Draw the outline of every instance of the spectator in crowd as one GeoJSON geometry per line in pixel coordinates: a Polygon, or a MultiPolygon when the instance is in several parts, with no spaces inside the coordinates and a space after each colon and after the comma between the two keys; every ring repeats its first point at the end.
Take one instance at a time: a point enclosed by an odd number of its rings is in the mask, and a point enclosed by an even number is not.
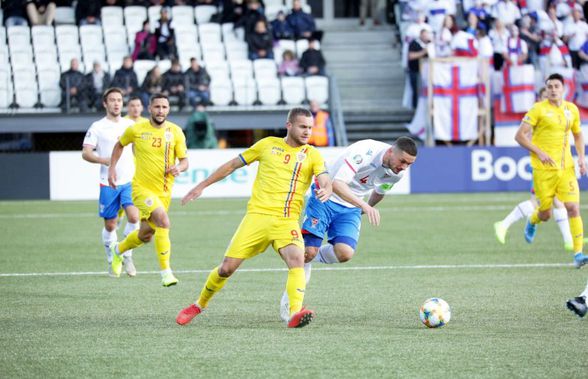
{"type": "Polygon", "coordinates": [[[521,38],[527,43],[528,49],[528,62],[534,65],[538,64],[537,54],[540,42],[542,38],[537,23],[537,17],[536,13],[525,15],[521,20],[520,31],[521,38]]]}
{"type": "Polygon", "coordinates": [[[506,49],[507,50],[504,56],[505,61],[510,65],[520,65],[524,64],[527,60],[528,56],[528,48],[526,42],[520,38],[518,27],[514,25],[510,25],[508,29],[510,35],[507,40],[506,49]]]}
{"type": "Polygon", "coordinates": [[[101,0],[85,0],[81,1],[78,1],[76,5],[75,14],[77,24],[81,26],[90,24],[101,25],[101,19],[100,21],[101,11],[101,6],[102,8],[101,0]]]}
{"type": "Polygon", "coordinates": [[[439,34],[443,26],[444,20],[447,15],[455,15],[456,9],[454,0],[430,0],[427,5],[427,14],[428,22],[431,26],[435,34],[439,34]]]}
{"type": "Polygon", "coordinates": [[[508,31],[505,27],[503,23],[499,18],[494,21],[494,28],[489,32],[489,36],[492,41],[494,53],[493,60],[494,58],[494,68],[497,72],[501,70],[504,62],[504,56],[508,54],[507,47],[507,42],[510,35],[508,31]]]}
{"type": "Polygon", "coordinates": [[[62,96],[61,107],[64,112],[69,110],[73,100],[75,100],[81,112],[88,112],[88,107],[86,97],[85,83],[86,83],[85,77],[83,73],[79,71],[79,62],[77,58],[73,58],[70,63],[70,69],[62,73],[60,79],[60,87],[62,91],[62,96]]]}
{"type": "Polygon", "coordinates": [[[310,100],[309,104],[310,110],[313,115],[314,119],[311,136],[309,139],[308,144],[315,146],[335,146],[335,140],[333,124],[332,124],[329,112],[321,109],[319,103],[315,100],[310,100]]]}
{"type": "Polygon", "coordinates": [[[576,4],[571,13],[571,20],[564,25],[563,37],[562,40],[568,45],[573,67],[579,70],[580,62],[578,52],[586,40],[586,37],[588,33],[588,25],[582,18],[582,9],[580,5],[576,4]]]}
{"type": "MultiPolygon", "coordinates": [[[[121,88],[125,97],[129,96],[137,90],[139,86],[138,79],[133,67],[133,59],[129,56],[125,56],[123,59],[123,64],[121,68],[116,71],[111,86],[121,88]]],[[[149,104],[146,101],[145,104],[149,104]]]]}
{"type": "Polygon", "coordinates": [[[154,66],[147,74],[141,86],[141,94],[140,92],[141,99],[144,104],[149,104],[149,100],[152,95],[163,92],[163,79],[160,68],[158,66],[154,66]]]}
{"type": "Polygon", "coordinates": [[[174,29],[171,25],[171,20],[169,17],[169,8],[163,7],[160,12],[160,18],[157,23],[155,33],[157,40],[157,56],[161,59],[170,59],[176,57],[174,29]]]}
{"type": "Polygon", "coordinates": [[[475,34],[474,30],[478,28],[476,27],[481,27],[485,29],[487,35],[489,29],[490,21],[491,17],[489,13],[483,5],[485,1],[477,0],[476,1],[475,5],[467,11],[466,10],[467,16],[468,24],[470,24],[470,14],[476,15],[476,20],[478,25],[472,30],[468,29],[467,31],[471,33],[475,34]]]}
{"type": "Polygon", "coordinates": [[[366,18],[369,12],[371,17],[372,17],[374,26],[380,25],[381,23],[378,13],[381,6],[380,0],[360,0],[360,26],[365,25],[366,18]]]}
{"type": "Polygon", "coordinates": [[[318,30],[317,31],[315,21],[312,15],[305,13],[302,9],[301,0],[294,0],[291,12],[286,19],[293,31],[295,39],[300,39],[304,38],[309,39],[313,38],[321,41],[323,32],[318,30]]]}
{"type": "Polygon", "coordinates": [[[236,25],[240,24],[240,20],[245,12],[245,8],[243,0],[223,0],[222,12],[221,17],[221,23],[232,23],[236,25]]]}
{"type": "Polygon", "coordinates": [[[245,37],[247,38],[255,32],[255,28],[258,22],[259,21],[263,21],[268,22],[263,12],[263,8],[259,0],[247,0],[247,4],[244,15],[240,19],[238,24],[235,24],[235,28],[243,27],[245,31],[245,37]]]}
{"type": "Polygon", "coordinates": [[[122,0],[103,0],[103,6],[114,6],[123,7],[124,5],[124,1],[122,0]]]}
{"type": "Polygon", "coordinates": [[[214,126],[203,104],[198,104],[195,108],[195,110],[189,118],[184,129],[187,147],[193,149],[214,149],[218,147],[218,142],[215,133],[214,126]]]}
{"type": "Polygon", "coordinates": [[[464,29],[465,32],[469,33],[474,36],[476,35],[479,24],[479,20],[477,15],[475,13],[471,12],[467,14],[467,24],[465,28],[464,29]]]}
{"type": "Polygon", "coordinates": [[[283,39],[287,39],[289,40],[294,39],[294,32],[291,26],[286,20],[286,16],[284,12],[280,10],[277,15],[275,20],[271,21],[271,29],[274,41],[277,41],[283,39]]]}
{"type": "Polygon", "coordinates": [[[316,48],[316,40],[310,40],[308,48],[302,55],[299,63],[301,68],[305,74],[310,75],[325,75],[325,70],[326,62],[323,56],[321,51],[316,48]]]}
{"type": "Polygon", "coordinates": [[[480,26],[477,31],[476,38],[478,42],[478,46],[479,56],[486,59],[488,63],[493,59],[494,50],[493,49],[492,42],[488,36],[485,28],[480,26]]]}
{"type": "Polygon", "coordinates": [[[428,57],[428,50],[427,45],[431,42],[431,38],[428,29],[423,28],[418,38],[411,42],[408,49],[408,70],[409,80],[412,91],[412,100],[411,104],[414,110],[417,107],[419,91],[420,71],[420,60],[428,57]]]}
{"type": "Polygon", "coordinates": [[[291,50],[285,50],[282,55],[282,61],[278,68],[278,74],[281,76],[298,76],[301,72],[300,68],[299,63],[293,51],[291,50]]]}
{"type": "Polygon", "coordinates": [[[259,20],[255,26],[254,32],[249,34],[247,37],[247,40],[249,52],[249,59],[253,60],[260,59],[273,59],[273,40],[271,35],[267,29],[266,22],[263,20],[259,20]]]}
{"type": "Polygon", "coordinates": [[[99,111],[103,110],[103,101],[102,96],[105,90],[110,87],[110,74],[104,71],[100,62],[96,61],[93,64],[93,68],[91,72],[86,75],[86,83],[85,87],[87,92],[87,96],[88,104],[99,111]]]}
{"type": "Polygon", "coordinates": [[[581,48],[578,52],[578,58],[580,62],[580,67],[581,67],[588,64],[588,40],[586,41],[585,41],[581,48]]]}
{"type": "Polygon", "coordinates": [[[27,16],[25,8],[25,0],[5,0],[1,2],[2,12],[3,10],[4,23],[6,27],[25,25],[28,25],[27,20],[27,16]]]}
{"type": "Polygon", "coordinates": [[[157,50],[157,39],[155,35],[150,31],[150,24],[148,20],[143,22],[143,26],[142,30],[136,33],[135,40],[135,46],[132,55],[133,62],[138,59],[145,60],[154,60],[157,50]]]}
{"type": "Polygon", "coordinates": [[[506,26],[512,25],[521,18],[521,13],[519,8],[515,2],[511,0],[500,0],[496,2],[492,8],[492,15],[495,19],[499,20],[506,26]]]}
{"type": "Polygon", "coordinates": [[[201,66],[196,58],[190,58],[190,67],[184,73],[188,87],[188,91],[187,93],[189,104],[194,107],[200,104],[209,104],[210,98],[210,92],[209,87],[211,79],[205,68],[201,66]]]}
{"type": "Polygon", "coordinates": [[[172,61],[171,68],[166,72],[162,76],[163,81],[162,85],[164,94],[170,97],[177,97],[179,107],[182,108],[185,103],[186,88],[185,87],[185,79],[181,69],[181,66],[178,59],[173,59],[172,61]]]}
{"type": "Polygon", "coordinates": [[[28,0],[26,6],[27,15],[30,22],[32,26],[39,25],[52,25],[55,15],[56,5],[54,1],[50,0],[28,0]]]}
{"type": "Polygon", "coordinates": [[[447,57],[452,55],[451,44],[454,35],[458,30],[455,19],[455,16],[449,14],[445,16],[442,26],[441,31],[435,36],[436,57],[447,57]]]}

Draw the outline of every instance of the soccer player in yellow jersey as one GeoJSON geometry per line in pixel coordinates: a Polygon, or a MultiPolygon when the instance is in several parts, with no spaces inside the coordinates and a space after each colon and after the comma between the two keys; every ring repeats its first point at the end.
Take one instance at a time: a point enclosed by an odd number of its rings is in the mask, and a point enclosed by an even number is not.
{"type": "Polygon", "coordinates": [[[143,105],[140,96],[131,96],[127,104],[127,115],[124,117],[131,120],[136,123],[149,121],[149,119],[142,117],[143,105]]]}
{"type": "Polygon", "coordinates": [[[155,248],[158,256],[161,272],[163,286],[167,287],[177,284],[178,280],[173,274],[169,264],[171,252],[171,245],[169,237],[170,220],[167,212],[170,204],[173,184],[176,176],[188,168],[187,150],[185,142],[185,137],[180,127],[166,120],[170,110],[167,96],[160,94],[155,94],[150,98],[149,110],[151,117],[149,121],[135,124],[127,128],[114,148],[112,154],[109,172],[109,184],[115,188],[116,174],[115,168],[124,147],[132,142],[134,148],[136,168],[134,177],[132,181],[132,199],[140,212],[141,224],[139,229],[127,235],[125,239],[118,244],[112,244],[113,256],[112,271],[120,273],[122,261],[120,256],[127,250],[136,248],[149,241],[155,236],[155,248]]]}
{"type": "Polygon", "coordinates": [[[327,201],[332,192],[332,183],[326,169],[324,160],[318,151],[307,143],[313,127],[313,116],[306,108],[294,108],[289,111],[286,124],[287,134],[285,138],[269,137],[262,139],[237,157],[224,164],[208,177],[192,189],[182,200],[182,205],[199,197],[204,189],[228,176],[237,169],[257,161],[259,165],[247,211],[230,244],[220,265],[211,271],[197,301],[181,311],[176,318],[177,324],[186,325],[206,308],[213,295],[222,289],[229,277],[236,271],[243,261],[264,252],[270,244],[286,263],[289,270],[286,284],[286,288],[290,301],[290,317],[287,327],[300,327],[308,325],[315,313],[302,307],[306,285],[304,270],[304,245],[299,224],[299,218],[304,200],[304,196],[311,183],[314,175],[318,183],[317,198],[321,201],[327,201]]]}
{"type": "Polygon", "coordinates": [[[570,228],[573,240],[574,264],[578,269],[588,262],[588,257],[582,253],[583,245],[583,223],[580,215],[579,198],[579,188],[569,142],[569,132],[573,134],[578,160],[578,166],[581,175],[586,175],[586,170],[584,141],[580,125],[580,118],[578,108],[572,103],[563,100],[564,88],[564,80],[561,74],[552,74],[546,79],[547,99],[536,103],[524,117],[515,137],[516,141],[523,147],[530,151],[534,185],[536,196],[539,206],[528,219],[525,229],[525,238],[530,244],[535,237],[537,224],[550,218],[552,205],[555,197],[561,200],[567,209],[570,228]]]}

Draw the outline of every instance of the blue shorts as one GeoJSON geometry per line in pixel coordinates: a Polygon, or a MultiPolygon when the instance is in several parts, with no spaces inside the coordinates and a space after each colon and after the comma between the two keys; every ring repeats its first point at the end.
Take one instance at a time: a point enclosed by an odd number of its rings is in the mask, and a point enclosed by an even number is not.
{"type": "Polygon", "coordinates": [[[306,207],[304,221],[302,227],[302,231],[306,247],[320,247],[326,232],[328,242],[332,244],[343,243],[348,245],[355,249],[358,241],[361,227],[361,210],[358,208],[349,208],[334,202],[330,200],[324,203],[320,202],[313,194],[309,199],[306,207]]]}
{"type": "Polygon", "coordinates": [[[117,215],[120,208],[125,208],[128,206],[133,205],[132,198],[132,191],[131,182],[123,185],[118,185],[116,190],[108,186],[100,185],[99,208],[99,216],[105,219],[113,219],[117,218],[117,215]]]}

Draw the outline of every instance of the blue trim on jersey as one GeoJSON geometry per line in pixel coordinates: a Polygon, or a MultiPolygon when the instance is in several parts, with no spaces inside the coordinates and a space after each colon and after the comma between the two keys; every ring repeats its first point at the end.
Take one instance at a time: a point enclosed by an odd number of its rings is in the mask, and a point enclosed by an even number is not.
{"type": "Polygon", "coordinates": [[[333,246],[338,243],[342,243],[348,245],[354,250],[356,249],[357,245],[358,242],[352,238],[344,236],[338,236],[328,241],[333,246]]]}
{"type": "Polygon", "coordinates": [[[323,238],[310,233],[307,233],[303,232],[303,236],[304,242],[306,247],[320,247],[322,244],[323,238]]]}
{"type": "Polygon", "coordinates": [[[133,205],[132,198],[132,187],[131,183],[126,183],[128,184],[119,185],[114,189],[108,186],[100,186],[99,207],[99,216],[105,219],[113,219],[117,218],[117,215],[120,208],[125,208],[128,206],[133,205]]]}
{"type": "Polygon", "coordinates": [[[246,161],[242,155],[243,154],[239,154],[238,156],[245,165],[248,165],[247,161],[246,161]]]}

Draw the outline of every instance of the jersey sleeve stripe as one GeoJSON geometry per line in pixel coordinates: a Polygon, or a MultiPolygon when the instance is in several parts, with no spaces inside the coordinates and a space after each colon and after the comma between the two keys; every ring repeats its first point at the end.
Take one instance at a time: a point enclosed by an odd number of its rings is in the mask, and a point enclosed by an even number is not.
{"type": "MultiPolygon", "coordinates": [[[[284,210],[284,217],[290,217],[290,211],[291,203],[295,195],[296,191],[296,187],[299,176],[302,166],[302,162],[297,162],[294,168],[292,176],[290,183],[290,189],[286,199],[284,210]]],[[[306,153],[307,149],[303,149],[302,153],[306,153]]]]}
{"type": "Polygon", "coordinates": [[[344,160],[345,162],[351,170],[355,173],[357,173],[357,172],[353,166],[347,161],[347,159],[344,160]]]}
{"type": "Polygon", "coordinates": [[[248,165],[248,163],[242,155],[243,154],[239,154],[238,156],[245,165],[248,165]]]}

